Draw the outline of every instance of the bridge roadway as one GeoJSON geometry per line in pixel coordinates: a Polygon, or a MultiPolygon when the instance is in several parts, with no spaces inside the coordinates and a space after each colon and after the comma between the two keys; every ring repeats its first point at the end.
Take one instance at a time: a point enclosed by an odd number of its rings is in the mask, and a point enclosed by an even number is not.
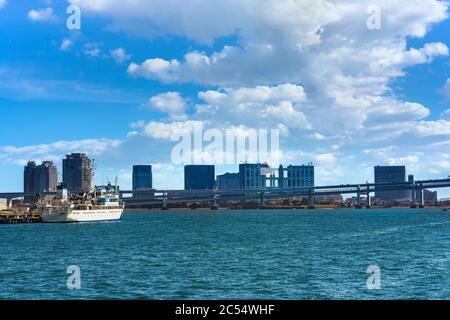
{"type": "MultiPolygon", "coordinates": [[[[296,197],[309,197],[311,207],[314,195],[321,196],[341,194],[356,194],[358,205],[360,205],[360,197],[378,191],[393,191],[410,190],[414,204],[417,190],[420,194],[418,201],[420,206],[423,206],[423,189],[433,189],[450,187],[450,177],[446,179],[430,180],[424,180],[400,183],[382,184],[369,183],[322,186],[317,186],[309,188],[270,188],[246,190],[157,190],[141,191],[123,190],[119,192],[125,204],[138,205],[151,205],[160,204],[164,206],[170,203],[186,203],[208,201],[224,201],[257,200],[264,204],[266,199],[278,199],[296,197]],[[139,196],[132,196],[138,192],[139,196]]],[[[0,199],[7,199],[9,205],[12,199],[27,197],[35,197],[34,193],[11,192],[9,193],[0,193],[0,199]]],[[[43,192],[40,196],[55,196],[60,194],[60,192],[43,192]]]]}
{"type": "MultiPolygon", "coordinates": [[[[308,197],[311,207],[314,196],[321,196],[341,194],[356,194],[359,207],[361,204],[361,195],[365,195],[370,194],[376,191],[393,191],[410,190],[414,204],[416,201],[416,192],[418,191],[420,195],[418,201],[420,206],[424,206],[423,190],[450,187],[450,178],[446,179],[430,180],[388,184],[379,184],[371,183],[324,186],[318,186],[310,188],[285,188],[281,189],[275,188],[244,190],[163,190],[139,191],[139,196],[133,196],[133,191],[121,191],[121,195],[125,203],[132,205],[147,205],[178,203],[184,203],[208,201],[221,201],[260,200],[262,204],[268,199],[278,198],[308,197]]],[[[368,206],[370,206],[369,200],[368,206]]]]}

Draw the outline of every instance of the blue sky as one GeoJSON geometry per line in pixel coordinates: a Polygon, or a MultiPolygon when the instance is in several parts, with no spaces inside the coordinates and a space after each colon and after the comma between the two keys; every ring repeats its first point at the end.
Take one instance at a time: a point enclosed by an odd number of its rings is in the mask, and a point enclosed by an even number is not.
{"type": "MultiPolygon", "coordinates": [[[[121,186],[131,186],[131,165],[147,163],[154,164],[154,185],[159,188],[182,188],[182,166],[171,162],[171,150],[175,144],[166,133],[179,127],[188,128],[201,120],[207,128],[228,129],[280,129],[283,164],[315,162],[318,184],[359,182],[373,179],[373,165],[404,164],[417,178],[440,178],[450,175],[450,80],[449,68],[450,24],[447,4],[440,1],[311,1],[270,0],[241,2],[223,0],[208,4],[199,0],[193,0],[184,5],[178,0],[140,0],[134,1],[78,0],[63,1],[49,0],[0,0],[0,191],[22,190],[23,165],[28,160],[55,160],[59,168],[62,157],[68,152],[85,151],[97,160],[96,182],[102,183],[118,174],[121,186]],[[68,30],[66,9],[72,3],[81,8],[81,30],[68,30]],[[380,30],[369,30],[366,25],[369,4],[379,5],[381,25],[380,30]]],[[[237,170],[237,164],[217,167],[217,173],[237,170]]],[[[444,190],[439,196],[448,196],[444,190]]]]}

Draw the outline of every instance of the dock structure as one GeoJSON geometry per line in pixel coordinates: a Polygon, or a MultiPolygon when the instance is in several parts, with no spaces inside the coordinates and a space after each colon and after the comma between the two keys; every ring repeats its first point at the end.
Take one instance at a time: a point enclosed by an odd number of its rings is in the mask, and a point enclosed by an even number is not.
{"type": "Polygon", "coordinates": [[[0,211],[0,224],[7,224],[30,223],[37,223],[41,222],[41,218],[40,214],[34,211],[24,212],[25,211],[11,210],[3,210],[5,211],[0,211]]]}

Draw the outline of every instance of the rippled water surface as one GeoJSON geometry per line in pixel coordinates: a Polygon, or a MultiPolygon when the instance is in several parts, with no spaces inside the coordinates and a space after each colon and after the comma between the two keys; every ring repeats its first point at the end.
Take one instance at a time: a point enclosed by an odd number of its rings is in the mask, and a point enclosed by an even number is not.
{"type": "Polygon", "coordinates": [[[388,299],[392,298],[421,299],[450,298],[450,214],[437,210],[410,210],[388,209],[384,210],[300,210],[151,212],[147,213],[126,212],[122,221],[113,223],[81,224],[58,224],[0,225],[0,299],[251,299],[388,299]],[[69,265],[78,265],[81,270],[81,290],[68,290],[66,269],[69,265]],[[381,270],[381,290],[367,290],[368,265],[378,265],[381,270]]]}

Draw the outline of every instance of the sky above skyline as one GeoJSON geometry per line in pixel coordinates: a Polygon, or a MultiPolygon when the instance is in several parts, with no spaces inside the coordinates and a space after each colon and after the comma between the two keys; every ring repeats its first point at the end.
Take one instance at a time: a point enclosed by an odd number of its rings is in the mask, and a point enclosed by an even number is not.
{"type": "MultiPolygon", "coordinates": [[[[61,169],[61,159],[69,152],[86,152],[96,160],[96,183],[104,183],[117,175],[122,188],[131,187],[131,168],[133,164],[152,164],[155,188],[183,188],[183,166],[171,162],[171,151],[176,143],[169,138],[174,130],[182,128],[191,131],[195,123],[203,122],[204,127],[222,130],[231,129],[243,134],[250,129],[279,129],[283,165],[315,163],[317,185],[373,181],[373,165],[404,165],[417,179],[442,178],[450,176],[450,25],[447,2],[432,0],[340,0],[272,0],[224,1],[137,0],[131,1],[85,0],[0,0],[0,191],[22,191],[23,165],[29,160],[53,160],[61,169]],[[70,31],[66,25],[68,5],[80,6],[82,28],[70,31]],[[366,23],[373,15],[373,5],[380,10],[380,28],[370,29],[366,23]]],[[[216,174],[237,171],[238,163],[231,165],[218,165],[216,174]]],[[[450,196],[450,191],[440,191],[438,196],[450,196]]]]}

